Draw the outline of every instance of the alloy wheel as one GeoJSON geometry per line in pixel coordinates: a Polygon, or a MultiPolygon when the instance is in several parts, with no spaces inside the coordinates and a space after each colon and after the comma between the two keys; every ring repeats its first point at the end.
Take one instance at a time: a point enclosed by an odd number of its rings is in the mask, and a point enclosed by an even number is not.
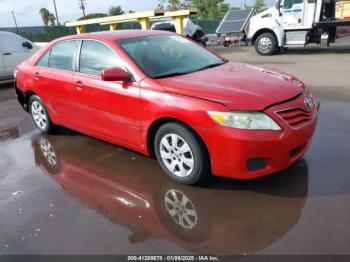
{"type": "Polygon", "coordinates": [[[260,39],[258,45],[259,50],[263,53],[267,53],[271,50],[272,46],[272,42],[269,38],[265,37],[264,37],[260,39]]]}
{"type": "Polygon", "coordinates": [[[185,177],[190,176],[192,172],[194,167],[194,159],[192,151],[188,144],[183,138],[176,134],[167,134],[161,139],[160,144],[160,156],[164,164],[169,171],[173,174],[179,177],[185,177]]]}
{"type": "Polygon", "coordinates": [[[43,107],[39,102],[35,101],[31,104],[31,111],[34,121],[38,127],[42,130],[43,130],[47,127],[48,121],[48,119],[45,111],[43,107]]]}

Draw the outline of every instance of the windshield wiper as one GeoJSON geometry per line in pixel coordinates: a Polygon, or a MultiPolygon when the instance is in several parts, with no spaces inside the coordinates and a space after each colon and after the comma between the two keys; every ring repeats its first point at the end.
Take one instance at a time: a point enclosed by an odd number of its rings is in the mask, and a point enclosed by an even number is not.
{"type": "Polygon", "coordinates": [[[160,75],[157,75],[153,77],[153,79],[157,79],[171,77],[178,76],[190,73],[191,72],[174,72],[172,73],[160,75]]]}
{"type": "Polygon", "coordinates": [[[199,69],[194,70],[185,72],[175,72],[167,74],[159,75],[154,76],[153,79],[157,79],[171,77],[183,75],[192,73],[200,71],[211,68],[219,66],[227,63],[229,61],[224,61],[220,62],[208,65],[199,69]]]}
{"type": "Polygon", "coordinates": [[[227,63],[227,61],[222,61],[224,62],[220,62],[208,65],[197,70],[198,71],[200,71],[216,67],[227,63]]]}

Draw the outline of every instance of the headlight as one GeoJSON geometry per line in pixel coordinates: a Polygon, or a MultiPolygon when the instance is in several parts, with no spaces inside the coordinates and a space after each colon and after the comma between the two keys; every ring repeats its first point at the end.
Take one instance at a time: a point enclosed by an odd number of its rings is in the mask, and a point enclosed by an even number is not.
{"type": "Polygon", "coordinates": [[[240,129],[263,130],[281,130],[277,123],[264,113],[258,112],[238,111],[226,112],[208,111],[209,116],[217,123],[224,126],[240,129]]]}

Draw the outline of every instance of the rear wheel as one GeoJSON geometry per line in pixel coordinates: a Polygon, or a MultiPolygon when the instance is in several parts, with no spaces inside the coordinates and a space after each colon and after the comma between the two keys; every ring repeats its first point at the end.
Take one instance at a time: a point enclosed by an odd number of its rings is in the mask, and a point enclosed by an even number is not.
{"type": "Polygon", "coordinates": [[[40,132],[48,134],[53,133],[56,129],[57,128],[52,122],[44,105],[38,96],[34,95],[30,97],[29,102],[29,109],[33,120],[40,132]]]}
{"type": "Polygon", "coordinates": [[[205,149],[196,136],[187,128],[177,123],[167,123],[160,127],[155,136],[155,150],[157,158],[162,168],[168,176],[177,181],[184,184],[191,185],[201,182],[208,176],[210,171],[209,158],[205,149]]]}
{"type": "Polygon", "coordinates": [[[277,41],[275,37],[272,33],[262,33],[255,41],[255,48],[256,52],[260,55],[271,55],[275,53],[277,49],[277,41]]]}

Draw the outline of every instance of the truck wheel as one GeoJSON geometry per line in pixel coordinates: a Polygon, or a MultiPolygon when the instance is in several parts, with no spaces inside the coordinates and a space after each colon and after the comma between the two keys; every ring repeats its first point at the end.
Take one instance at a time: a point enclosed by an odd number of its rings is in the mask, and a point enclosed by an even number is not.
{"type": "Polygon", "coordinates": [[[256,52],[260,55],[271,55],[275,53],[277,49],[277,41],[275,37],[272,33],[265,33],[263,34],[262,34],[256,39],[255,44],[255,48],[256,52]]]}

